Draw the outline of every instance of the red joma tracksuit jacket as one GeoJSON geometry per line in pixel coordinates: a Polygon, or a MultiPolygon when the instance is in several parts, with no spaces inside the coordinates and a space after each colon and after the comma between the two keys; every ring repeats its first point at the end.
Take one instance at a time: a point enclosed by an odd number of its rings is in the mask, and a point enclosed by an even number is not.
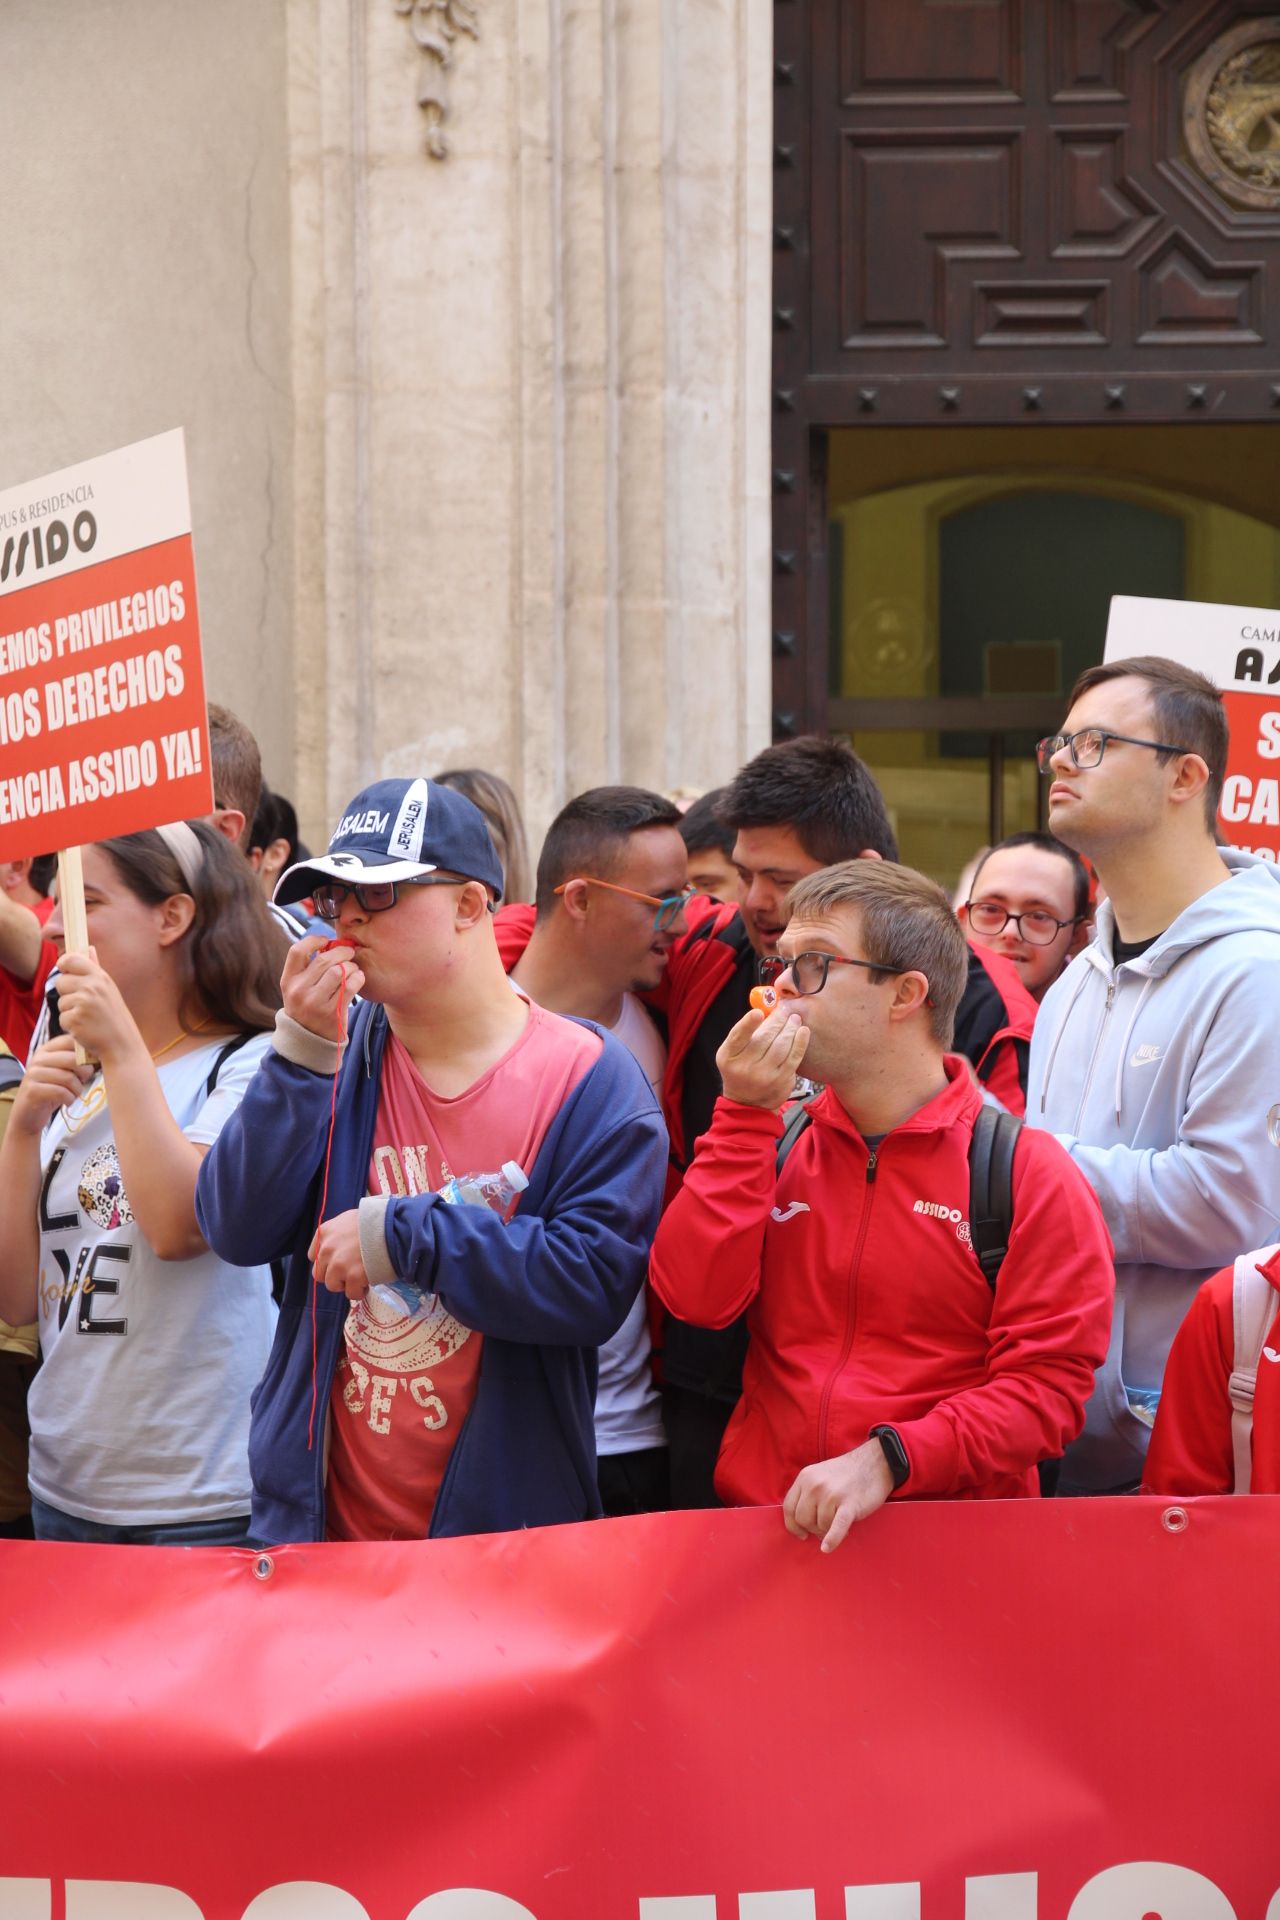
{"type": "Polygon", "coordinates": [[[723,1098],[659,1230],[651,1259],[650,1281],[671,1312],[700,1326],[725,1327],[746,1309],[751,1336],[741,1397],[726,1432],[715,1480],[721,1498],[736,1505],[780,1503],[801,1468],[859,1446],[881,1422],[898,1430],[911,1465],[901,1498],[1035,1496],[1037,1461],[1057,1456],[1076,1434],[1109,1338],[1113,1290],[1112,1246],[1092,1191],[1050,1133],[1024,1129],[1014,1156],[1014,1229],[994,1294],[979,1267],[969,1240],[969,1141],[981,1098],[962,1060],[948,1057],[946,1089],[883,1140],[873,1156],[829,1088],[813,1105],[813,1122],[775,1176],[779,1115],[723,1098]]]}

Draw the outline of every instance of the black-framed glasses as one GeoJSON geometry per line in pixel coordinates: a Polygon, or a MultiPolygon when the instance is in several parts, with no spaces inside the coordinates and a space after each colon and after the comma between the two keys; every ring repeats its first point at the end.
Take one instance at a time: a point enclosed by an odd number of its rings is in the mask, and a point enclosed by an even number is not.
{"type": "Polygon", "coordinates": [[[403,880],[354,885],[326,880],[314,889],[311,897],[316,914],[323,920],[335,922],[348,897],[354,896],[361,911],[370,914],[386,911],[396,904],[400,887],[421,887],[438,885],[461,886],[467,882],[455,876],[432,875],[403,880]]]}
{"type": "Polygon", "coordinates": [[[756,965],[761,984],[775,985],[785,972],[789,971],[798,994],[811,997],[825,989],[831,965],[851,965],[873,972],[894,975],[907,971],[829,952],[805,951],[787,960],[780,955],[761,958],[756,965]]]}
{"type": "Polygon", "coordinates": [[[1011,921],[1017,929],[1018,937],[1033,945],[1050,945],[1061,930],[1078,924],[1079,916],[1060,921],[1045,910],[1033,909],[1019,914],[1008,911],[997,902],[969,900],[966,905],[970,927],[977,933],[990,937],[1000,934],[1011,921]]]}
{"type": "Polygon", "coordinates": [[[1036,752],[1039,771],[1043,774],[1050,772],[1053,757],[1065,748],[1069,749],[1072,762],[1079,770],[1089,770],[1101,764],[1108,743],[1113,741],[1131,744],[1161,752],[1180,754],[1195,751],[1182,746],[1124,735],[1108,729],[1086,728],[1070,734],[1058,734],[1044,738],[1037,743],[1036,752]]]}

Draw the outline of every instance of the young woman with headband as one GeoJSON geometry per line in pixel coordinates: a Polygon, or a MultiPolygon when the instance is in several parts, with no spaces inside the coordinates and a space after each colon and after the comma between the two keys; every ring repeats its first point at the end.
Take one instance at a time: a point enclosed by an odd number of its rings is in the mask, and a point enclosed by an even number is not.
{"type": "MultiPolygon", "coordinates": [[[[43,1363],[30,1394],[32,1504],[36,1538],[146,1544],[236,1544],[246,1536],[250,1488],[246,1451],[250,1394],[263,1369],[276,1321],[268,1268],[232,1268],[209,1251],[195,1223],[194,1194],[199,1165],[254,1074],[280,1001],[279,978],[286,947],[238,850],[205,823],[179,823],[85,847],[83,861],[90,951],[61,954],[57,991],[61,1033],[35,1051],[19,1090],[0,1156],[0,1315],[15,1323],[38,1319],[43,1363]],[[91,1063],[76,1065],[77,1042],[91,1063]]],[[[62,947],[61,909],[49,920],[48,937],[62,947]]]]}

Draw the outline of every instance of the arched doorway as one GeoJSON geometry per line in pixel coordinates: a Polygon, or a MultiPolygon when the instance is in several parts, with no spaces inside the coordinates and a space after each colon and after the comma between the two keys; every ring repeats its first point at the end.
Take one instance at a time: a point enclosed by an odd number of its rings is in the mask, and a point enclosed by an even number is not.
{"type": "MultiPolygon", "coordinates": [[[[877,487],[865,460],[846,471],[840,435],[832,443],[830,663],[827,724],[851,737],[882,783],[906,858],[950,886],[979,845],[1042,822],[1042,794],[1033,759],[1034,740],[1059,725],[1075,676],[1100,657],[1113,593],[1280,604],[1280,531],[1266,520],[1174,486],[1083,461],[1079,432],[1062,442],[1051,432],[1040,441],[1041,464],[1010,466],[1008,436],[954,437],[948,447],[988,469],[877,487]]],[[[1129,443],[1130,460],[1167,465],[1172,441],[1150,431],[1129,443]]]]}

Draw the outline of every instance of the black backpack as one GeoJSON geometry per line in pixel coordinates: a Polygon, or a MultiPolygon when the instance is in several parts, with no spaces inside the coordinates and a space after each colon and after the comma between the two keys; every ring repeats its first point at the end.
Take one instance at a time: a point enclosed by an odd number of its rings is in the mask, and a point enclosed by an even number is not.
{"type": "MultiPolygon", "coordinates": [[[[970,1230],[973,1249],[985,1278],[994,1292],[1013,1226],[1012,1174],[1014,1150],[1023,1123],[1016,1116],[984,1103],[975,1121],[969,1151],[970,1187],[970,1230]]],[[[776,1169],[779,1174],[794,1145],[812,1121],[808,1104],[799,1100],[785,1110],[784,1129],[777,1146],[776,1169]]]]}

